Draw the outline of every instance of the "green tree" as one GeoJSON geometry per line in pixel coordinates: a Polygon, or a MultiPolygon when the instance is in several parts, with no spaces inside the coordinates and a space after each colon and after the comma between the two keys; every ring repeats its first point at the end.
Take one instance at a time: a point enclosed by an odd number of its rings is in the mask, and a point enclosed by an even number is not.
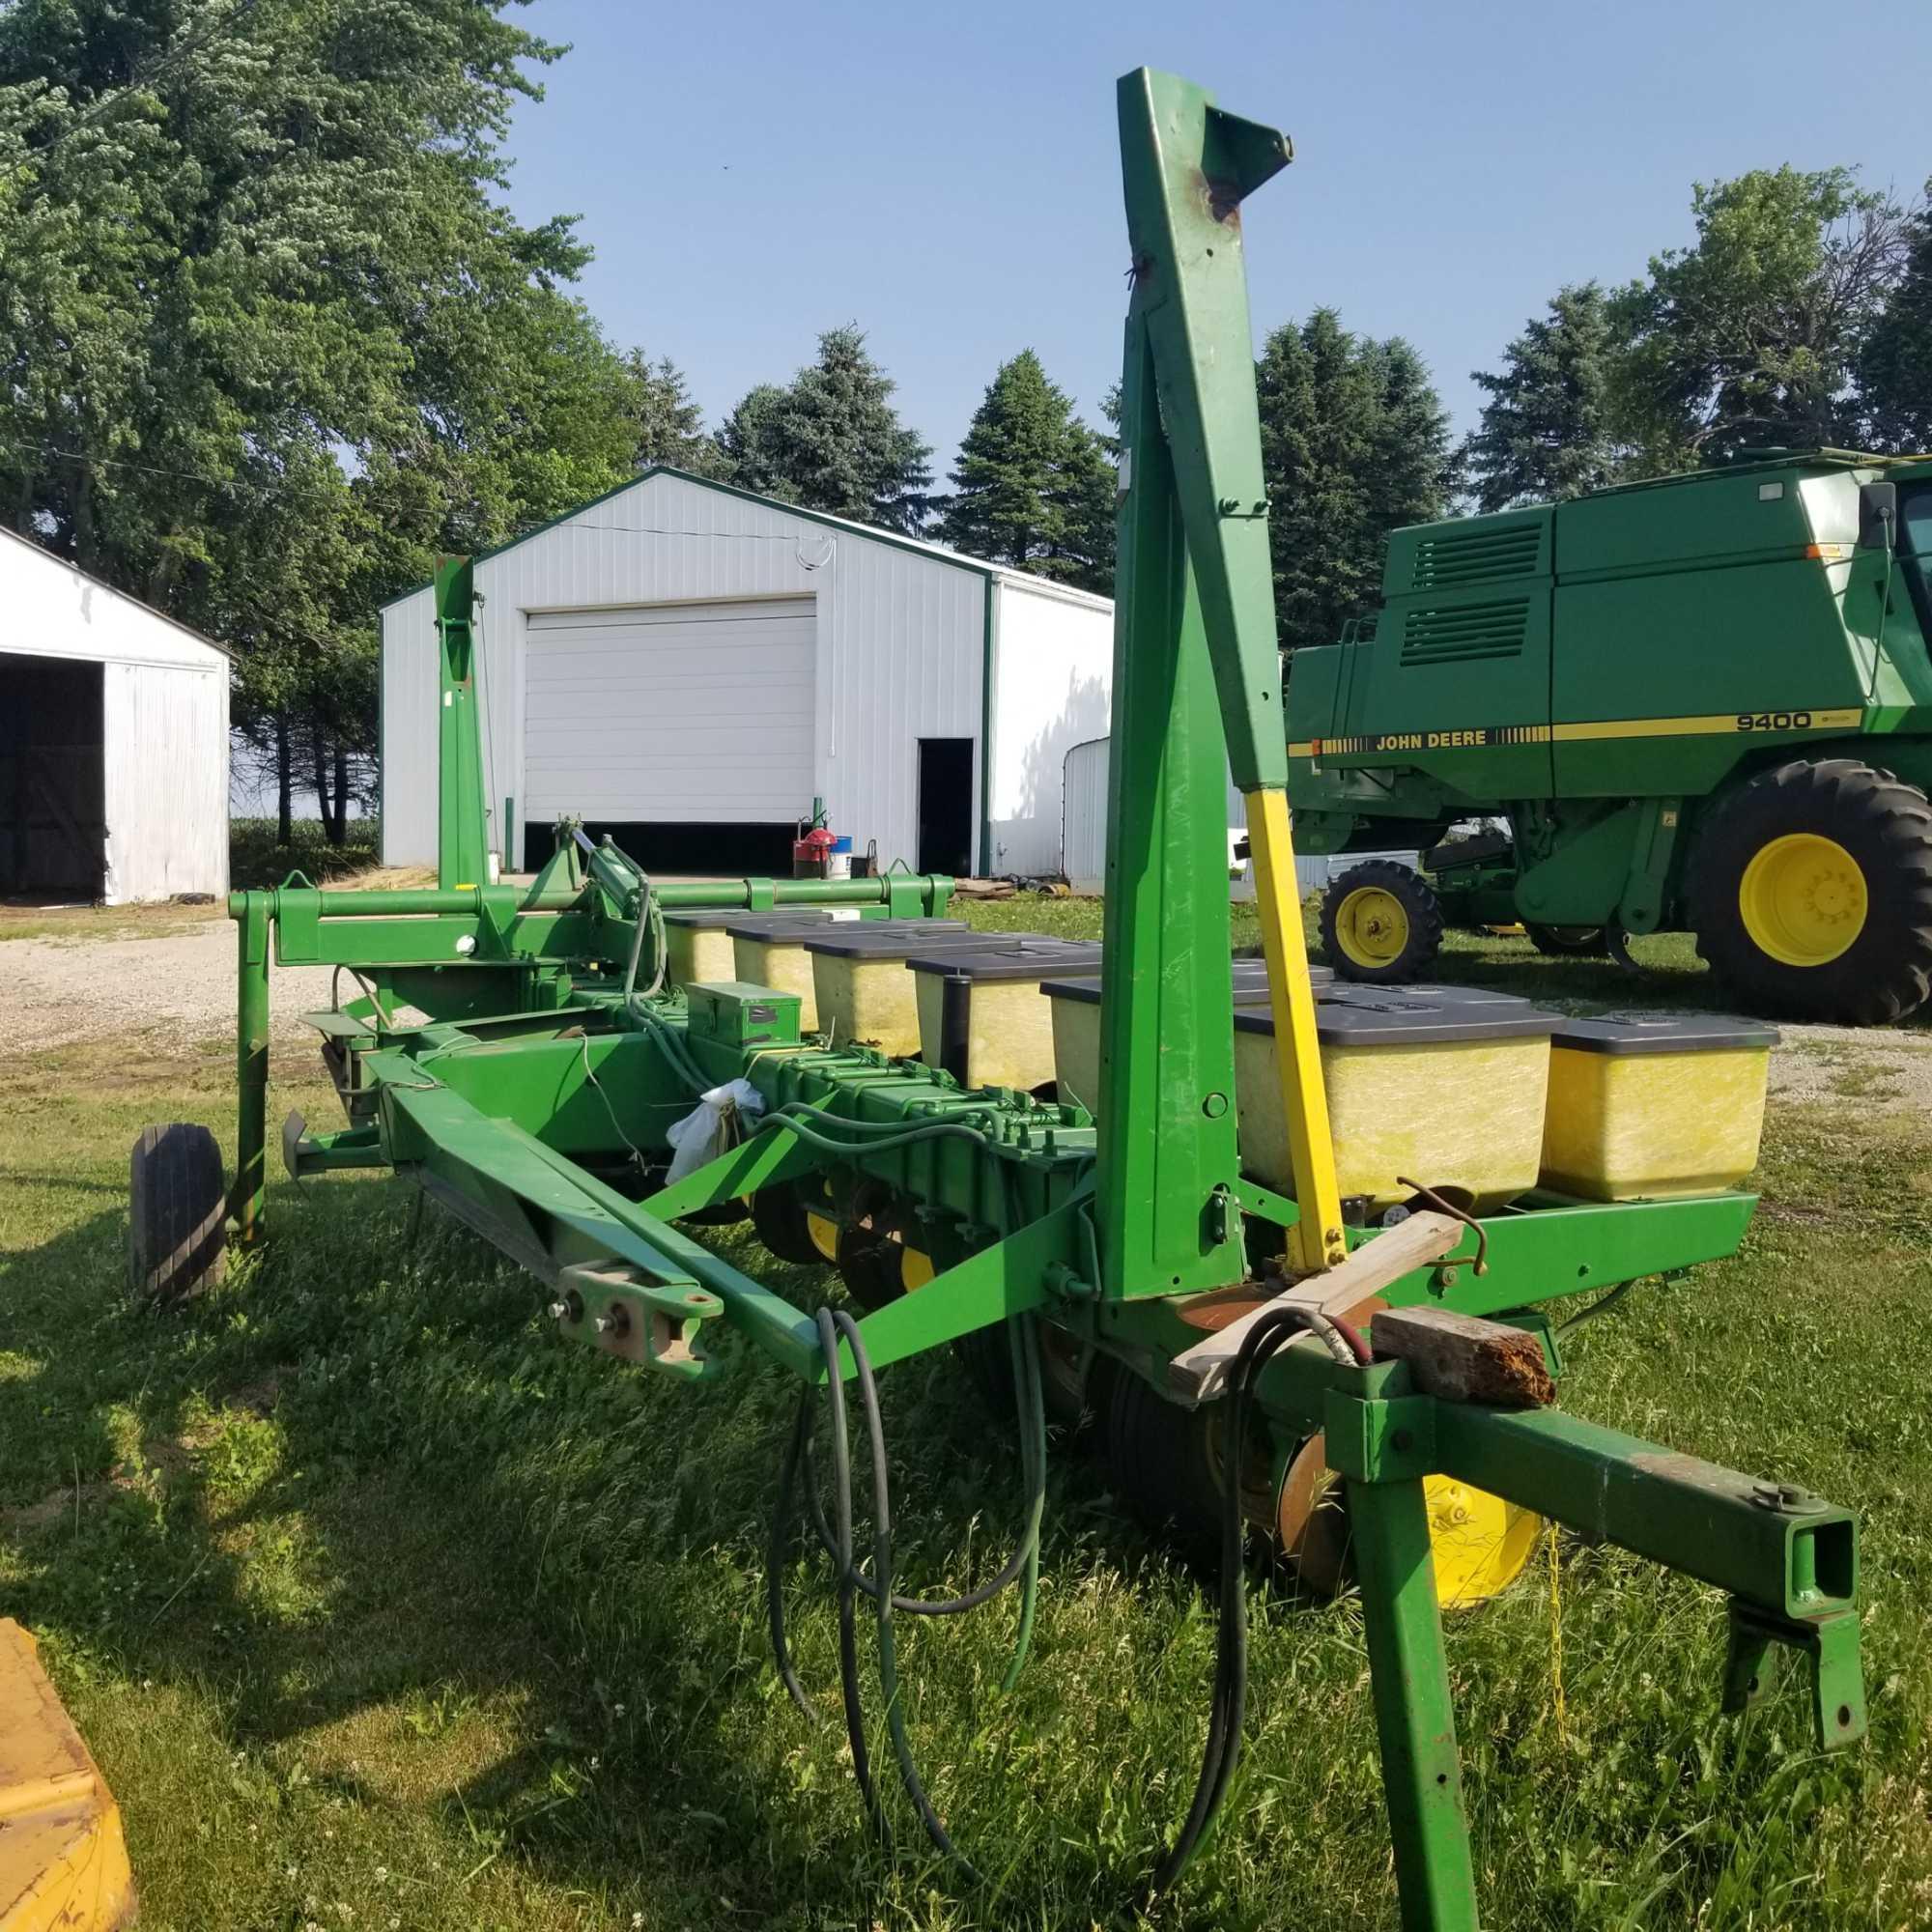
{"type": "Polygon", "coordinates": [[[1268,488],[1278,635],[1283,650],[1333,641],[1345,623],[1377,610],[1383,554],[1390,529],[1443,515],[1453,470],[1447,418],[1420,357],[1406,341],[1360,339],[1342,327],[1335,310],[1321,307],[1303,325],[1286,324],[1269,334],[1257,369],[1264,467],[1268,488]]]}
{"type": "Polygon", "coordinates": [[[1000,367],[968,429],[952,478],[957,493],[942,501],[939,529],[944,540],[960,551],[1085,587],[1107,589],[1113,581],[1113,471],[1096,435],[1075,416],[1069,397],[1049,382],[1034,351],[1025,350],[1000,367]]]}
{"type": "Polygon", "coordinates": [[[1596,282],[1564,287],[1505,349],[1499,372],[1473,372],[1472,380],[1489,394],[1477,429],[1464,440],[1461,454],[1472,499],[1481,511],[1567,499],[1614,481],[1630,454],[1616,429],[1611,391],[1613,364],[1620,343],[1605,293],[1596,282]]]}
{"type": "Polygon", "coordinates": [[[15,527],[242,651],[237,722],[306,771],[333,831],[347,796],[364,785],[374,727],[374,606],[426,575],[436,550],[485,543],[614,482],[630,469],[639,440],[622,364],[562,288],[587,259],[565,220],[519,224],[501,205],[501,143],[515,100],[541,95],[531,73],[559,51],[504,18],[509,0],[422,0],[388,8],[349,0],[22,0],[0,15],[0,507],[15,527]]]}
{"type": "Polygon", "coordinates": [[[717,441],[703,431],[701,408],[691,398],[685,376],[668,357],[651,363],[640,351],[632,350],[624,359],[628,411],[635,425],[634,464],[640,469],[661,463],[702,476],[722,473],[723,461],[717,441]]]}
{"type": "Polygon", "coordinates": [[[1806,172],[1787,165],[1692,188],[1695,244],[1653,257],[1647,275],[1616,298],[1616,323],[1629,332],[1630,352],[1617,361],[1614,404],[1642,443],[1645,468],[1655,470],[1758,443],[1838,444],[1858,441],[1862,424],[1852,379],[1911,245],[1908,216],[1887,194],[1860,187],[1844,167],[1806,172]]]}
{"type": "Polygon", "coordinates": [[[1932,450],[1932,183],[1927,184],[1927,194],[1909,218],[1906,234],[1907,252],[1899,274],[1861,354],[1858,373],[1860,399],[1867,422],[1862,446],[1894,451],[1932,450]]]}
{"type": "Polygon", "coordinates": [[[761,494],[907,533],[920,529],[929,510],[930,448],[901,423],[891,401],[895,385],[865,350],[866,335],[855,324],[826,331],[819,339],[817,358],[783,387],[760,384],[745,397],[723,425],[717,440],[732,482],[761,494]]]}

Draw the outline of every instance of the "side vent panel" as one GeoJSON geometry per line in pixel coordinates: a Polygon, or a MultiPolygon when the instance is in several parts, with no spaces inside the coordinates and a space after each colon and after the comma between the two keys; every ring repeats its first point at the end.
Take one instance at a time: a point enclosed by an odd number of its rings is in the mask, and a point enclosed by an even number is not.
{"type": "Polygon", "coordinates": [[[1537,576],[1544,573],[1542,551],[1548,519],[1545,517],[1532,522],[1463,531],[1449,529],[1421,538],[1416,544],[1410,589],[1417,590],[1448,588],[1489,581],[1537,576]]]}
{"type": "Polygon", "coordinates": [[[1400,656],[1402,667],[1412,668],[1513,658],[1522,654],[1529,623],[1530,599],[1526,597],[1483,603],[1412,607],[1405,614],[1400,656]]]}

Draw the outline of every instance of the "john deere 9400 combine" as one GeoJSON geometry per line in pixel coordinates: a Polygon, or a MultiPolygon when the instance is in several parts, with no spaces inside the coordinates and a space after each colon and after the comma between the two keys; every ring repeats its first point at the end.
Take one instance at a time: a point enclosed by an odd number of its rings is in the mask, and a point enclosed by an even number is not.
{"type": "Polygon", "coordinates": [[[1325,852],[1432,844],[1459,820],[1498,816],[1509,828],[1444,846],[1431,857],[1434,886],[1407,867],[1374,861],[1337,880],[1323,913],[1329,957],[1345,976],[1390,982],[1426,976],[1444,926],[1523,923],[1546,951],[1620,952],[1625,935],[1687,928],[1736,997],[1757,1011],[1867,1024],[1900,1018],[1932,993],[1932,459],[1890,460],[1827,451],[1765,451],[1725,467],[1600,492],[1571,502],[1404,529],[1391,538],[1379,619],[1338,644],[1296,652],[1289,686],[1292,788],[1302,848],[1325,852]]]}
{"type": "MultiPolygon", "coordinates": [[[[444,849],[437,890],[239,894],[241,1138],[229,1203],[236,1240],[262,1241],[270,959],[338,964],[358,996],[317,1018],[349,1121],[330,1133],[289,1122],[282,1153],[298,1176],[366,1166],[406,1177],[539,1278],[559,1337],[670,1379],[762,1371],[795,1378],[802,1397],[774,1500],[772,1622],[779,1672],[799,1700],[776,1577],[801,1520],[817,1524],[837,1570],[851,1759],[879,1830],[896,1807],[876,1774],[882,1741],[923,1828],[952,1854],[895,1687],[895,1618],[1021,1590],[1031,1618],[1052,1386],[1104,1406],[1119,1487],[1157,1515],[1193,1515],[1221,1549],[1220,1637],[1197,1787],[1152,1883],[1170,1885],[1204,1839],[1235,1775],[1244,1706],[1244,1538],[1257,1527],[1359,1585],[1405,1924],[1470,1929],[1478,1915],[1438,1610],[1437,1556],[1479,1594],[1504,1580],[1537,1514],[1703,1579],[1729,1595],[1728,1705],[1761,1693],[1779,1647],[1806,1659],[1819,1742],[1834,1747],[1862,1734],[1853,1520],[1820,1500],[1569,1418],[1550,1404],[1554,1350],[1537,1303],[1731,1253],[1753,1199],[1690,1171],[1638,1198],[1586,1199],[1538,1183],[1553,1019],[1415,999],[1407,1020],[1344,992],[1318,1007],[1296,904],[1239,205],[1291,159],[1283,135],[1217,109],[1200,88],[1143,70],[1118,90],[1130,255],[1105,936],[1099,953],[977,952],[944,932],[868,940],[850,924],[799,942],[815,966],[817,1034],[800,1029],[800,992],[738,978],[674,982],[664,936],[678,908],[830,906],[928,921],[946,902],[944,880],[661,886],[611,847],[566,848],[532,889],[483,884],[464,566],[441,572],[444,849]],[[933,1605],[896,1590],[876,1376],[917,1353],[1001,1339],[1033,1525],[1009,1563],[969,1596],[933,1605]],[[838,1254],[860,1305],[799,1309],[685,1230],[738,1202],[781,1255],[838,1254]],[[1223,804],[1228,763],[1249,801],[1266,966],[1251,979],[1231,960],[1223,804]],[[867,1550],[856,1548],[847,1415],[857,1407],[872,1508],[867,1550]],[[857,1653],[860,1605],[873,1626],[884,1708],[867,1717],[857,1653]],[[1346,1511],[1347,1551],[1310,1531],[1325,1488],[1346,1511]],[[1489,1572],[1457,1548],[1472,1518],[1497,1528],[1489,1572]],[[727,1094],[743,1133],[696,1151],[727,1094]],[[805,1469],[831,1476],[831,1508],[801,1510],[805,1469]],[[1528,1147],[1527,1172],[1484,1163],[1487,1142],[1528,1147]],[[885,1031],[923,1012],[923,1043],[885,1031]]],[[[157,1291],[187,1286],[223,1205],[211,1148],[167,1128],[136,1150],[136,1271],[157,1291]]],[[[784,952],[768,917],[745,941],[784,952]]]]}

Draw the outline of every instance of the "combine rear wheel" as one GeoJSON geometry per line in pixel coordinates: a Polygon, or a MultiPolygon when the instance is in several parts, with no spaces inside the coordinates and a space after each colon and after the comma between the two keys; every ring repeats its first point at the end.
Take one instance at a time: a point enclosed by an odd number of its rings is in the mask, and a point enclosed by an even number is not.
{"type": "Polygon", "coordinates": [[[1687,894],[1700,952],[1753,1009],[1807,1019],[1876,1025],[1895,1021],[1921,1005],[1932,990],[1932,802],[1917,787],[1855,759],[1793,762],[1758,777],[1719,806],[1700,833],[1687,894]]]}
{"type": "Polygon", "coordinates": [[[1343,978],[1372,983],[1398,983],[1425,977],[1440,948],[1443,930],[1442,913],[1435,893],[1414,869],[1389,861],[1369,861],[1354,867],[1330,883],[1322,899],[1321,932],[1327,960],[1343,978]]]}
{"type": "Polygon", "coordinates": [[[135,1293],[157,1303],[183,1300],[205,1281],[218,1280],[225,1263],[227,1200],[219,1147],[211,1131],[202,1125],[180,1122],[143,1129],[130,1155],[129,1226],[129,1269],[135,1293]]]}

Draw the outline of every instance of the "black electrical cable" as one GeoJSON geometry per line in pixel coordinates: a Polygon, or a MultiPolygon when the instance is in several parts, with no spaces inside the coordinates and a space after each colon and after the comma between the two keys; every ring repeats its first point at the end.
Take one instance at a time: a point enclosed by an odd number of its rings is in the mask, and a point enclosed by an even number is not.
{"type": "Polygon", "coordinates": [[[814,1723],[819,1720],[795,1672],[786,1633],[782,1591],[784,1566],[790,1546],[793,1523],[792,1500],[812,1421],[812,1388],[808,1382],[801,1395],[787,1449],[781,1463],[768,1552],[767,1573],[767,1612],[776,1666],[781,1683],[796,1707],[814,1723]]]}

